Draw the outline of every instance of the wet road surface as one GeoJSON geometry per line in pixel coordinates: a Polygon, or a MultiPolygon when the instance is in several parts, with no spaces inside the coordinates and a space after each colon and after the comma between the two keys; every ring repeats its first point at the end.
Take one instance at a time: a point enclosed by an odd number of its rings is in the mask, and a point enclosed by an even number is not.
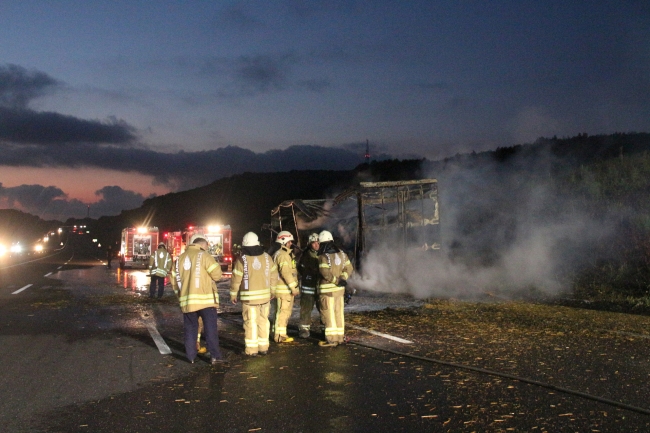
{"type": "MultiPolygon", "coordinates": [[[[100,260],[93,257],[93,249],[80,246],[50,265],[63,267],[23,292],[11,295],[18,285],[37,275],[42,278],[43,268],[24,267],[21,282],[0,286],[0,338],[1,350],[0,430],[22,432],[164,432],[209,430],[222,432],[479,431],[648,431],[650,417],[519,382],[443,366],[351,344],[335,348],[322,348],[317,345],[319,336],[283,345],[272,344],[269,356],[252,358],[243,355],[243,333],[238,306],[228,305],[228,280],[218,284],[222,306],[219,327],[222,348],[229,356],[230,366],[211,367],[206,361],[192,365],[185,360],[182,339],[182,316],[169,286],[162,301],[147,299],[149,279],[142,270],[107,269],[100,260]]],[[[378,309],[389,306],[418,304],[409,298],[369,296],[356,298],[348,310],[378,309]]],[[[382,337],[367,335],[374,342],[382,337]]]]}

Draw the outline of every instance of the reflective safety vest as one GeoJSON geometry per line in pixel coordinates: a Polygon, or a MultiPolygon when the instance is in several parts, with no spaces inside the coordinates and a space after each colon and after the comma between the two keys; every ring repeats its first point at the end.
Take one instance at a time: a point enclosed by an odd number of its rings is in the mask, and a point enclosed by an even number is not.
{"type": "Polygon", "coordinates": [[[345,287],[338,285],[339,278],[347,280],[353,271],[352,265],[347,255],[343,251],[335,253],[324,253],[319,256],[319,269],[321,277],[319,288],[319,294],[331,296],[338,295],[343,295],[345,287]]]}
{"type": "Polygon", "coordinates": [[[310,248],[303,252],[298,265],[298,269],[300,274],[300,290],[302,294],[311,295],[315,295],[319,280],[320,280],[319,263],[318,252],[310,248]]]}
{"type": "Polygon", "coordinates": [[[219,304],[215,281],[218,281],[222,275],[221,267],[209,253],[198,246],[193,244],[187,247],[184,253],[180,255],[175,264],[172,281],[173,288],[179,299],[180,308],[183,313],[187,313],[210,307],[217,307],[219,304]]]}
{"type": "Polygon", "coordinates": [[[282,246],[273,256],[273,260],[277,267],[279,275],[278,283],[276,289],[276,293],[277,295],[297,293],[298,280],[297,279],[297,272],[295,259],[293,255],[286,246],[282,246]]]}
{"type": "Polygon", "coordinates": [[[270,301],[271,296],[275,295],[276,286],[278,278],[278,274],[277,267],[270,255],[266,253],[262,253],[261,255],[255,256],[242,255],[235,263],[233,267],[230,292],[231,299],[239,297],[242,303],[247,303],[253,305],[263,304],[270,301]]]}
{"type": "Polygon", "coordinates": [[[160,247],[155,252],[150,258],[149,269],[151,274],[156,276],[165,277],[171,271],[172,265],[172,260],[171,256],[168,251],[164,248],[160,247]]]}

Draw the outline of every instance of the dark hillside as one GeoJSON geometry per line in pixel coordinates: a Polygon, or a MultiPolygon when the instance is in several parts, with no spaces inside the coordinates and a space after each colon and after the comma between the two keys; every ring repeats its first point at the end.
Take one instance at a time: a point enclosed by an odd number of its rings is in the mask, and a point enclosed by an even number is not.
{"type": "Polygon", "coordinates": [[[206,186],[183,192],[168,194],[146,200],[141,208],[123,212],[119,217],[115,217],[115,223],[121,222],[120,226],[137,225],[141,224],[149,219],[151,225],[156,225],[162,230],[178,230],[189,225],[206,225],[212,223],[231,224],[235,239],[239,239],[248,231],[260,232],[261,224],[270,222],[270,211],[282,201],[295,198],[312,199],[324,198],[335,194],[349,185],[356,176],[356,171],[291,171],[282,173],[245,173],[218,180],[206,186]]]}

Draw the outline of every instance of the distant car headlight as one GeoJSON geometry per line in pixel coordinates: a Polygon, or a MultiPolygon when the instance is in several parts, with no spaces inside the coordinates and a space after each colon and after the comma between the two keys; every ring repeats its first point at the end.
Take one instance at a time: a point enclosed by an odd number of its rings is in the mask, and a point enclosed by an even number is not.
{"type": "Polygon", "coordinates": [[[22,248],[19,244],[15,244],[10,247],[10,252],[14,253],[18,253],[22,252],[22,248]]]}
{"type": "Polygon", "coordinates": [[[36,245],[34,249],[35,249],[36,252],[41,252],[43,249],[43,245],[37,244],[39,245],[36,245]]]}
{"type": "Polygon", "coordinates": [[[7,251],[5,246],[4,245],[0,245],[0,256],[5,255],[7,251]]]}

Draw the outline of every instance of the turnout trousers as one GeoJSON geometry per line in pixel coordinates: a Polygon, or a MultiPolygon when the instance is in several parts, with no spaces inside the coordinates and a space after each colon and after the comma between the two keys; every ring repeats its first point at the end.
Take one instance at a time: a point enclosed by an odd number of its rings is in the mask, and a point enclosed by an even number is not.
{"type": "Polygon", "coordinates": [[[183,313],[184,321],[184,343],[187,357],[189,361],[194,361],[197,355],[197,341],[199,326],[199,316],[202,320],[204,325],[204,334],[208,350],[212,358],[223,359],[219,345],[219,339],[217,325],[217,311],[215,307],[209,307],[193,312],[187,313],[183,313]]]}
{"type": "Polygon", "coordinates": [[[162,298],[164,291],[164,283],[165,277],[154,275],[152,275],[151,278],[150,288],[150,292],[149,296],[150,298],[154,298],[156,290],[156,285],[158,288],[158,298],[162,298]]]}
{"type": "Polygon", "coordinates": [[[299,329],[309,331],[311,326],[312,320],[311,316],[315,304],[320,313],[320,307],[318,303],[318,299],[316,295],[302,293],[300,299],[300,324],[299,329]]]}
{"type": "Polygon", "coordinates": [[[341,292],[341,294],[332,296],[320,295],[320,309],[322,321],[325,325],[325,337],[327,342],[332,343],[344,343],[344,299],[341,292]]]}
{"type": "Polygon", "coordinates": [[[245,336],[245,354],[250,355],[260,352],[267,352],[269,347],[269,337],[270,325],[269,318],[270,302],[262,304],[252,305],[245,303],[242,304],[242,310],[243,324],[245,336]]]}
{"type": "Polygon", "coordinates": [[[280,342],[287,337],[287,325],[292,312],[294,297],[290,294],[280,294],[276,296],[276,304],[274,326],[274,341],[280,342]]]}

